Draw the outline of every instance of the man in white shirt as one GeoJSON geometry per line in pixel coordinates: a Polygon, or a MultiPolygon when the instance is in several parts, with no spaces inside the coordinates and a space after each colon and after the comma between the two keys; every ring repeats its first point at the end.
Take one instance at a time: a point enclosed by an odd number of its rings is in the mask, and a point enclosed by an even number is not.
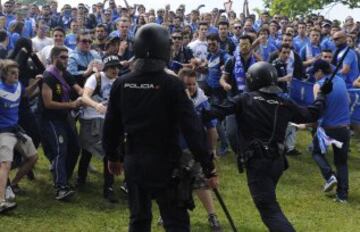
{"type": "Polygon", "coordinates": [[[45,47],[54,43],[52,39],[46,36],[49,30],[49,28],[46,24],[41,21],[39,21],[36,26],[36,37],[32,38],[32,41],[34,52],[38,52],[42,50],[45,47]]]}
{"type": "Polygon", "coordinates": [[[208,30],[208,24],[205,22],[200,22],[199,24],[198,37],[197,39],[188,44],[188,46],[192,51],[193,55],[195,58],[195,62],[192,63],[196,66],[197,66],[196,71],[197,71],[199,75],[198,76],[197,81],[200,87],[204,89],[206,75],[204,74],[206,70],[206,63],[208,52],[208,46],[206,38],[208,30]]]}
{"type": "Polygon", "coordinates": [[[92,155],[100,156],[104,161],[104,198],[105,198],[112,203],[119,201],[115,198],[112,186],[114,181],[113,175],[109,173],[107,166],[107,161],[102,146],[101,140],[102,138],[103,124],[107,107],[107,103],[109,98],[112,85],[117,78],[121,66],[118,56],[110,55],[103,58],[103,63],[104,67],[102,72],[96,72],[87,79],[84,86],[83,101],[86,107],[80,117],[80,133],[79,138],[82,149],[88,152],[83,152],[79,164],[77,184],[80,187],[85,184],[87,175],[88,168],[92,155]]]}
{"type": "Polygon", "coordinates": [[[71,49],[66,47],[64,44],[65,36],[65,32],[63,28],[61,27],[56,27],[55,29],[54,27],[53,33],[52,35],[54,44],[53,45],[49,45],[40,50],[37,54],[40,60],[46,67],[51,64],[50,54],[53,47],[65,47],[67,48],[69,53],[71,52],[71,49]]]}

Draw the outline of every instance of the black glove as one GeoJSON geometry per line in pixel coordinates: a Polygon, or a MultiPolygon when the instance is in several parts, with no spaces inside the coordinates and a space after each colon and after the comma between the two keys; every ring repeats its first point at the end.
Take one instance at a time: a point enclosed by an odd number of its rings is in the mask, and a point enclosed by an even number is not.
{"type": "Polygon", "coordinates": [[[321,93],[325,95],[329,94],[332,90],[333,89],[333,85],[332,81],[328,78],[325,79],[327,80],[325,80],[323,85],[320,87],[321,93]]]}

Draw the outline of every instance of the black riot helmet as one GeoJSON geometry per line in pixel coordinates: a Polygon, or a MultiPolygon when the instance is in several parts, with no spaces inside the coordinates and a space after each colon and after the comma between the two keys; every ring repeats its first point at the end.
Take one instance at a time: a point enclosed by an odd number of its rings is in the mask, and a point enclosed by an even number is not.
{"type": "Polygon", "coordinates": [[[135,36],[134,45],[135,58],[142,58],[159,59],[168,62],[170,58],[170,35],[168,31],[163,27],[158,24],[154,23],[150,23],[140,27],[135,36]]]}
{"type": "Polygon", "coordinates": [[[249,91],[255,91],[257,90],[261,92],[273,94],[281,93],[282,89],[277,85],[277,70],[270,64],[266,62],[258,62],[254,64],[248,69],[246,81],[249,91]]]}

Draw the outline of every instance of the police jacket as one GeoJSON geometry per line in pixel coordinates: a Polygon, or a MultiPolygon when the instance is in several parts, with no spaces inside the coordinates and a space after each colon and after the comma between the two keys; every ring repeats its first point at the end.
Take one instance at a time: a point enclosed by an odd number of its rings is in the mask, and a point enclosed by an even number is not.
{"type": "Polygon", "coordinates": [[[269,94],[255,91],[238,95],[231,100],[220,106],[213,106],[211,116],[221,118],[227,115],[235,113],[240,132],[246,143],[250,143],[252,140],[256,139],[266,143],[283,143],[285,138],[285,134],[288,122],[303,123],[315,122],[320,117],[323,110],[325,102],[324,98],[321,94],[310,107],[303,107],[298,105],[291,100],[282,98],[274,94],[269,94]]]}
{"type": "Polygon", "coordinates": [[[209,174],[214,168],[211,155],[209,154],[206,137],[200,120],[195,111],[193,104],[186,94],[184,85],[177,77],[167,73],[164,70],[166,63],[158,60],[142,59],[138,59],[134,64],[133,71],[122,76],[114,82],[110,95],[108,108],[104,123],[103,144],[106,155],[110,161],[124,161],[125,167],[125,176],[127,170],[126,165],[135,159],[134,165],[138,165],[138,171],[152,165],[153,170],[150,175],[154,172],[164,175],[170,174],[174,163],[179,157],[180,153],[179,140],[180,131],[184,136],[186,141],[196,160],[202,164],[205,174],[209,174]]]}

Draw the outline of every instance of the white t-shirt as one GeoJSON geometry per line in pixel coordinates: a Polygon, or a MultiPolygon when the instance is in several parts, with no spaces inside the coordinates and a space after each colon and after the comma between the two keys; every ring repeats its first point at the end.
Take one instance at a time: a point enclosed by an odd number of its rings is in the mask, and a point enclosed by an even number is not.
{"type": "MultiPolygon", "coordinates": [[[[51,64],[50,54],[52,49],[55,45],[49,45],[40,50],[37,54],[40,60],[46,67],[51,64]]],[[[69,53],[73,50],[69,48],[64,45],[64,47],[66,47],[67,48],[69,53]]]]}
{"type": "MultiPolygon", "coordinates": [[[[205,61],[207,60],[208,52],[208,45],[206,41],[201,41],[197,39],[197,40],[194,41],[188,44],[188,46],[192,51],[194,57],[203,61],[205,61]]],[[[204,81],[206,78],[206,74],[202,74],[198,75],[198,81],[204,81]]]]}
{"type": "Polygon", "coordinates": [[[43,48],[49,45],[52,45],[53,43],[53,39],[49,38],[50,37],[46,37],[42,39],[41,39],[37,36],[33,38],[32,39],[32,43],[34,51],[37,52],[41,51],[43,48]]]}
{"type": "MultiPolygon", "coordinates": [[[[101,102],[106,106],[108,102],[110,96],[110,92],[112,85],[116,79],[117,78],[111,79],[107,78],[104,72],[100,72],[101,78],[101,86],[100,90],[101,102]]],[[[105,118],[105,115],[103,114],[98,113],[93,107],[85,107],[80,117],[83,119],[104,118],[105,118]]],[[[93,90],[95,91],[97,84],[95,74],[93,74],[87,79],[85,83],[84,88],[88,88],[93,90]]]]}
{"type": "Polygon", "coordinates": [[[208,45],[206,41],[204,41],[196,40],[188,44],[188,46],[192,51],[194,57],[205,61],[206,59],[207,61],[208,49],[208,45]]]}

